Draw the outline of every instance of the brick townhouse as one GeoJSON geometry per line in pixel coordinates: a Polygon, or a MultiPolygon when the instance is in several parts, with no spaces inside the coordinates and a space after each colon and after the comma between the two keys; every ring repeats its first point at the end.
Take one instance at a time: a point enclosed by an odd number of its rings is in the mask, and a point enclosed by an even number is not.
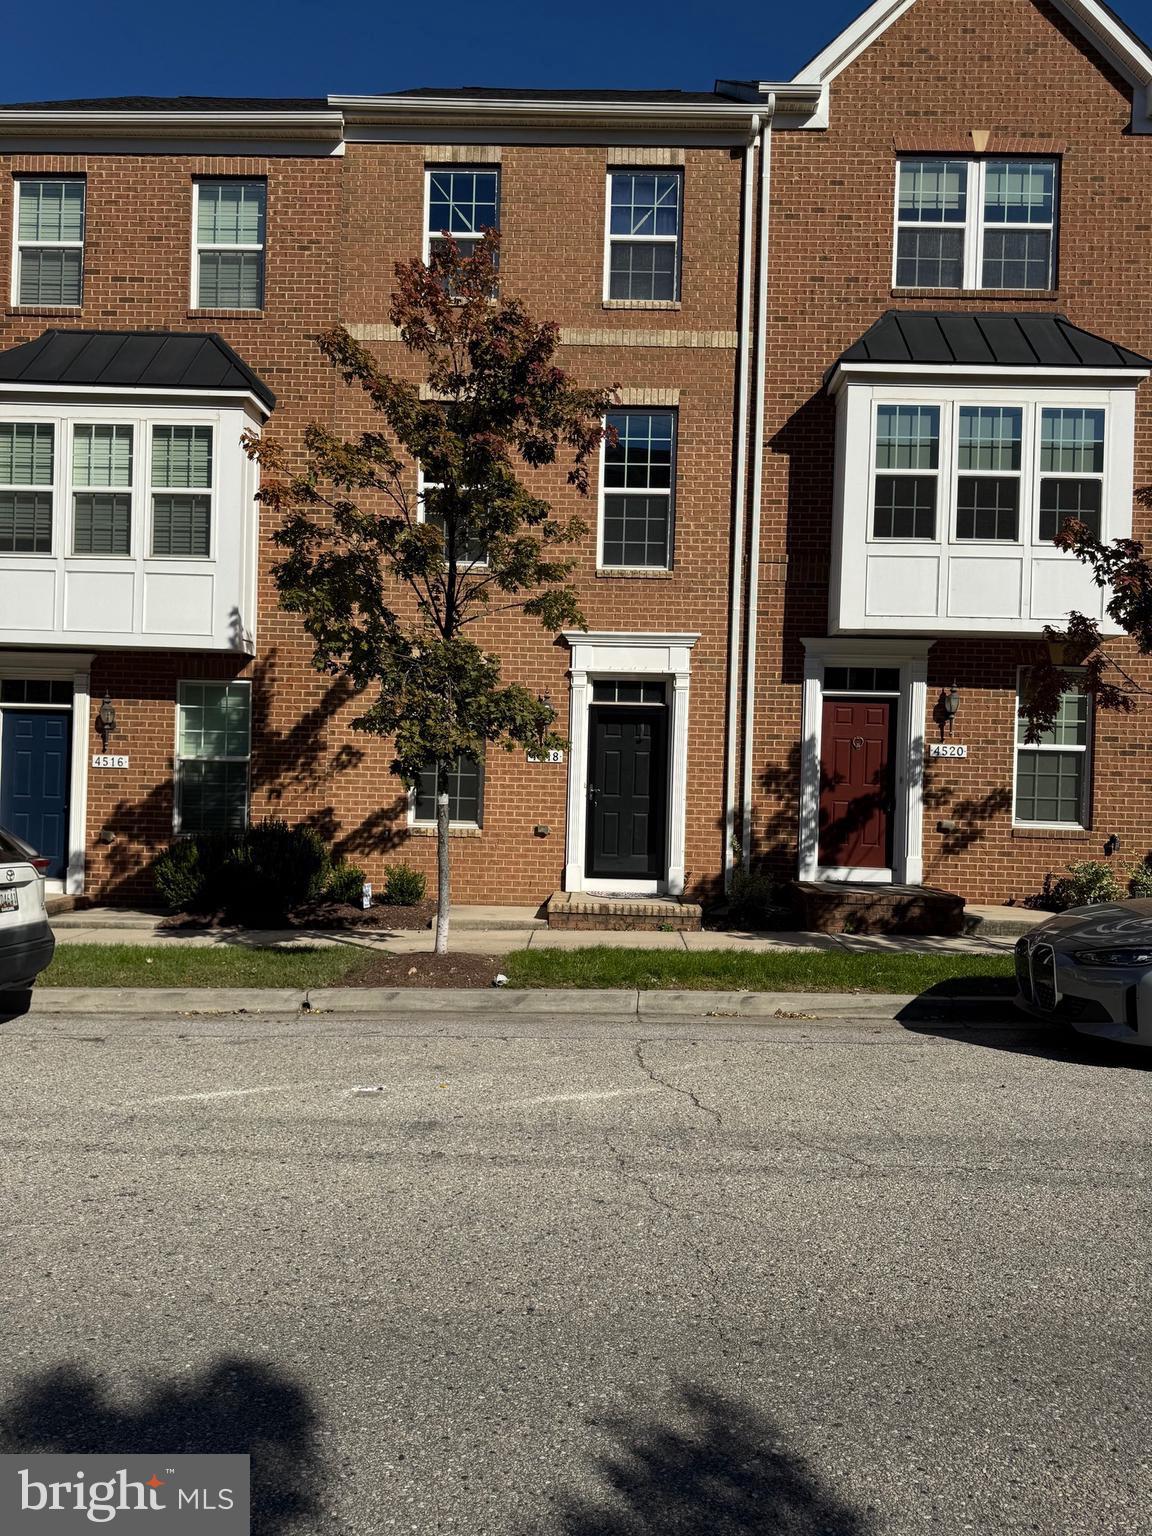
{"type": "Polygon", "coordinates": [[[1147,715],[1097,720],[1071,695],[1055,739],[1034,750],[1016,742],[1017,675],[1046,621],[1101,600],[1050,535],[1071,510],[1115,536],[1131,529],[1136,488],[1151,483],[1150,57],[1105,7],[1087,0],[883,0],[790,82],[720,81],[712,93],[443,89],[285,101],[147,97],[0,108],[0,242],[11,242],[11,290],[0,339],[0,818],[51,853],[60,890],[93,898],[139,900],[150,856],[177,834],[271,814],[310,820],[373,876],[395,857],[431,868],[431,798],[390,775],[388,744],[350,731],[354,700],[310,668],[308,639],[275,602],[272,543],[240,432],[266,430],[297,453],[310,419],[359,431],[366,413],[318,358],[314,336],[339,320],[394,370],[417,376],[387,317],[392,269],[441,235],[500,227],[502,285],[561,328],[561,359],[582,384],[618,386],[617,434],[586,506],[557,474],[538,476],[542,492],[592,525],[575,558],[586,629],[553,639],[517,617],[486,620],[484,636],[512,676],[552,699],[569,725],[562,763],[496,751],[453,772],[454,892],[463,901],[541,902],[554,890],[713,896],[741,857],[805,880],[942,884],[974,900],[1024,896],[1070,857],[1095,854],[1111,832],[1141,854],[1152,833],[1133,797],[1147,715]]]}

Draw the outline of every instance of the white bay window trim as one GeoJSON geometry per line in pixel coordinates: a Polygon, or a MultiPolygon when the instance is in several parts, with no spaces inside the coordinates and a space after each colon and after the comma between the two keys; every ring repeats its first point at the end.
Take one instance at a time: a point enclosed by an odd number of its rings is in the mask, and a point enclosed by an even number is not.
{"type": "Polygon", "coordinates": [[[834,387],[838,407],[836,489],[830,622],[832,633],[903,632],[1035,634],[1076,608],[1102,621],[1106,633],[1117,633],[1104,614],[1103,595],[1084,568],[1040,534],[1042,485],[1054,475],[1042,468],[1042,433],[1045,410],[1084,410],[1104,413],[1104,469],[1065,477],[1101,481],[1101,539],[1131,537],[1134,488],[1135,389],[1142,376],[1127,377],[1122,384],[1104,379],[999,382],[985,374],[982,384],[970,377],[930,383],[903,378],[897,366],[863,380],[844,367],[834,387]],[[1021,411],[1020,507],[1016,540],[959,538],[957,527],[958,481],[972,473],[959,466],[960,410],[967,406],[1015,409],[1021,411]],[[939,464],[937,498],[935,534],[933,538],[893,537],[876,534],[876,480],[889,471],[877,468],[878,417],[881,405],[936,406],[940,413],[939,464]]]}

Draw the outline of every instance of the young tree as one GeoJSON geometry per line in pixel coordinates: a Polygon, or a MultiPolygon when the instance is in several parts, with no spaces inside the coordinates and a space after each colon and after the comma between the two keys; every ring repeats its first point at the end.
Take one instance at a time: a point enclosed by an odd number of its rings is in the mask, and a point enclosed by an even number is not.
{"type": "Polygon", "coordinates": [[[314,643],[313,664],[326,674],[345,677],[363,698],[353,728],[394,740],[393,771],[412,786],[431,765],[436,766],[438,859],[436,953],[446,953],[450,910],[449,769],[461,752],[480,759],[488,746],[539,750],[564,746],[551,704],[522,685],[502,682],[500,658],[472,638],[472,626],[495,614],[518,610],[551,631],[585,626],[561,546],[588,531],[579,519],[560,520],[517,474],[568,459],[567,481],[583,496],[614,390],[577,388],[554,361],[559,327],[532,320],[519,303],[497,292],[497,234],[488,231],[471,256],[462,256],[452,240],[438,242],[429,261],[398,263],[390,314],[408,351],[420,359],[424,386],[390,375],[341,327],[319,338],[320,350],[347,383],[363,390],[380,423],[349,441],[314,423],[305,430],[306,468],[294,474],[278,445],[266,438],[247,442],[263,471],[259,498],[279,525],[273,536],[285,555],[274,568],[282,608],[300,615],[314,643]],[[416,490],[416,465],[424,475],[423,508],[416,490]]]}
{"type": "MultiPolygon", "coordinates": [[[[1019,716],[1026,722],[1026,741],[1035,742],[1054,727],[1063,691],[1082,687],[1100,708],[1127,713],[1135,709],[1136,696],[1149,692],[1106,651],[1099,622],[1074,610],[1062,626],[1044,626],[1045,654],[1039,657],[1026,676],[1019,716]]],[[[1152,568],[1140,542],[1125,538],[1104,543],[1081,521],[1068,518],[1058,531],[1054,543],[1090,568],[1096,586],[1109,592],[1105,607],[1108,617],[1134,642],[1141,656],[1152,655],[1152,568]]],[[[1142,492],[1141,500],[1146,503],[1152,498],[1142,492]]]]}

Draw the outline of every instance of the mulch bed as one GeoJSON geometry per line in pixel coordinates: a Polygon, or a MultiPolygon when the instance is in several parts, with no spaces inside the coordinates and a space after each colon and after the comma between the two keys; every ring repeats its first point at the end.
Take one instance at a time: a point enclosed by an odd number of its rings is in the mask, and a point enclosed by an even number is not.
{"type": "MultiPolygon", "coordinates": [[[[378,904],[366,910],[362,907],[328,902],[319,902],[299,908],[287,917],[287,927],[309,929],[359,928],[377,930],[423,930],[429,928],[435,916],[436,904],[426,901],[415,906],[393,906],[378,904]]],[[[175,914],[165,918],[158,925],[161,929],[182,931],[208,929],[231,928],[239,926],[222,912],[211,914],[175,914]]]]}
{"type": "Polygon", "coordinates": [[[364,965],[339,983],[344,987],[404,988],[409,987],[490,988],[503,963],[502,956],[450,953],[444,957],[431,954],[390,955],[380,954],[366,954],[364,965]]]}

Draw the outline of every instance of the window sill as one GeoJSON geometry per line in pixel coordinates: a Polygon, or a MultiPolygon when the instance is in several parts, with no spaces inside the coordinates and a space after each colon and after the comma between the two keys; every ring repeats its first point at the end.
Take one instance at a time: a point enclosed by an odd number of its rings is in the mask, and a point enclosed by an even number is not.
{"type": "Polygon", "coordinates": [[[596,579],[610,579],[671,580],[674,574],[671,569],[614,567],[610,568],[598,567],[595,573],[596,579]]]}
{"type": "Polygon", "coordinates": [[[1081,841],[1091,838],[1093,834],[1091,829],[1082,827],[1067,827],[1014,825],[1011,830],[1012,839],[1048,841],[1081,841]]]}
{"type": "Polygon", "coordinates": [[[618,299],[603,299],[602,304],[603,310],[679,311],[682,307],[681,301],[670,301],[618,299]]]}
{"type": "Polygon", "coordinates": [[[957,299],[1003,300],[1015,303],[1032,302],[1049,305],[1059,301],[1059,290],[1009,289],[969,289],[906,287],[893,286],[889,292],[893,298],[910,299],[922,298],[936,300],[946,296],[957,299]]]}
{"type": "Polygon", "coordinates": [[[260,308],[224,309],[200,308],[192,308],[187,313],[187,318],[192,319],[215,318],[225,318],[255,320],[265,318],[265,310],[260,308]]]}
{"type": "Polygon", "coordinates": [[[42,306],[31,306],[13,305],[8,308],[7,313],[11,317],[28,317],[79,316],[83,310],[83,304],[78,305],[42,306]]]}
{"type": "MultiPolygon", "coordinates": [[[[449,825],[449,836],[453,838],[479,838],[482,834],[482,827],[469,825],[449,825]]],[[[429,824],[409,824],[408,831],[410,835],[417,837],[435,838],[437,834],[437,826],[429,824]]]]}

